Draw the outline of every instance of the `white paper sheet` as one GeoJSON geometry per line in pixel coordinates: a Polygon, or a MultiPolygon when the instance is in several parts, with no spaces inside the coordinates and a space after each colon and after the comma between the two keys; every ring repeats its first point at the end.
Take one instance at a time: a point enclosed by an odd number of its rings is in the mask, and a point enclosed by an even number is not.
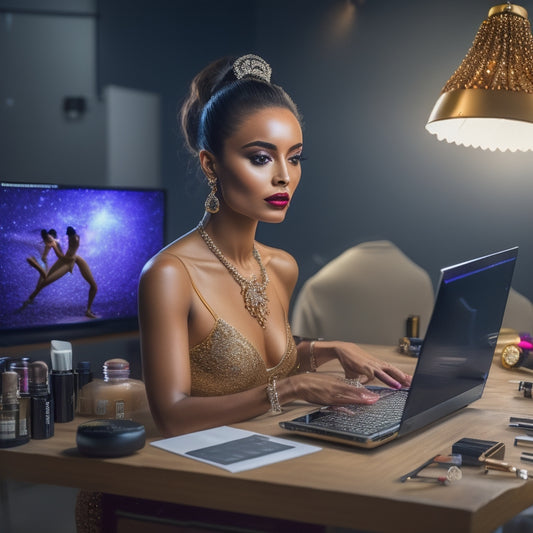
{"type": "Polygon", "coordinates": [[[223,426],[215,428],[152,442],[151,445],[167,451],[216,466],[235,473],[320,451],[320,447],[300,443],[227,426],[223,426]]]}

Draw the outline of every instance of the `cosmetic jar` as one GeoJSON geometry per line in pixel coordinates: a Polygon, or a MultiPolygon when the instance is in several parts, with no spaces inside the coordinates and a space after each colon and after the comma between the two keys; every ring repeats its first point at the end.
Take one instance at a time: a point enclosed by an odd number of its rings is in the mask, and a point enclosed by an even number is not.
{"type": "Polygon", "coordinates": [[[149,410],[144,381],[130,378],[130,366],[127,360],[119,358],[106,360],[103,366],[103,379],[94,379],[82,387],[78,394],[79,415],[105,419],[118,419],[143,420],[149,410]]]}
{"type": "Polygon", "coordinates": [[[83,423],[78,426],[76,437],[76,443],[79,451],[84,455],[96,457],[117,457],[129,455],[143,448],[145,444],[146,435],[144,426],[136,422],[129,420],[105,419],[97,419],[83,423]]]}

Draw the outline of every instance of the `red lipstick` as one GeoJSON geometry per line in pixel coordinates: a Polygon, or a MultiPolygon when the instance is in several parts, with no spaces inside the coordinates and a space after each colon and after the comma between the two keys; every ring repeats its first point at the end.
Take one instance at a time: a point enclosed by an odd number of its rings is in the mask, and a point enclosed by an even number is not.
{"type": "Polygon", "coordinates": [[[289,194],[287,193],[278,193],[266,198],[265,197],[265,201],[274,207],[280,208],[284,208],[288,205],[290,198],[289,194]]]}

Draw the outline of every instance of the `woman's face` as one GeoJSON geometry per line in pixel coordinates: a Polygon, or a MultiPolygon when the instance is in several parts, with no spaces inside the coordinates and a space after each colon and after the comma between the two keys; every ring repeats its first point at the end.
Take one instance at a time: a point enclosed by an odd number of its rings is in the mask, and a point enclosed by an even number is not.
{"type": "Polygon", "coordinates": [[[298,121],[292,112],[287,109],[275,107],[258,110],[247,116],[235,133],[225,141],[222,157],[215,161],[215,169],[221,191],[222,203],[234,211],[247,217],[265,222],[281,222],[285,217],[291,199],[298,185],[301,175],[301,160],[303,145],[302,131],[298,121]]]}

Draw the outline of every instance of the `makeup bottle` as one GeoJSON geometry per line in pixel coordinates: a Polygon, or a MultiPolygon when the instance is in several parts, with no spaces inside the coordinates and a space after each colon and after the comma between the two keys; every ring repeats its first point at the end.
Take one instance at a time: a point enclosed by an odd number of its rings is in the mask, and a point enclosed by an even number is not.
{"type": "Polygon", "coordinates": [[[80,361],[77,365],[76,372],[77,376],[77,386],[79,390],[85,385],[90,382],[93,378],[93,374],[92,374],[90,361],[80,361]]]}
{"type": "Polygon", "coordinates": [[[16,372],[19,377],[18,390],[19,388],[19,432],[20,436],[30,436],[30,432],[31,422],[30,418],[31,414],[29,387],[29,371],[30,357],[21,357],[23,358],[14,359],[9,363],[10,370],[16,372]]]}
{"type": "Polygon", "coordinates": [[[30,363],[30,380],[29,384],[31,408],[31,439],[46,439],[54,436],[54,420],[53,399],[49,389],[48,367],[46,363],[42,361],[38,361],[30,363]]]}
{"type": "Polygon", "coordinates": [[[130,378],[130,371],[129,362],[124,359],[116,358],[105,361],[103,368],[104,379],[95,379],[80,390],[80,415],[91,416],[98,418],[117,419],[128,419],[136,421],[146,418],[149,411],[145,386],[142,381],[130,378]]]}
{"type": "Polygon", "coordinates": [[[12,371],[7,371],[2,373],[2,400],[0,412],[0,447],[5,448],[19,445],[29,442],[29,435],[21,436],[19,432],[19,398],[18,385],[19,377],[17,373],[12,371]]]}
{"type": "Polygon", "coordinates": [[[0,358],[0,402],[1,404],[2,384],[1,374],[6,371],[9,370],[9,364],[12,359],[11,357],[3,356],[1,357],[0,358]]]}
{"type": "Polygon", "coordinates": [[[65,341],[53,340],[51,343],[51,356],[52,370],[50,374],[50,388],[53,396],[54,414],[54,422],[59,423],[68,422],[74,420],[74,399],[75,395],[74,378],[74,374],[72,368],[72,346],[70,342],[65,341]]]}
{"type": "MultiPolygon", "coordinates": [[[[76,378],[75,382],[76,398],[76,413],[80,413],[80,390],[87,384],[92,381],[93,375],[91,369],[90,361],[79,361],[76,368],[75,376],[76,378]]],[[[81,409],[84,410],[85,408],[81,409]]]]}

